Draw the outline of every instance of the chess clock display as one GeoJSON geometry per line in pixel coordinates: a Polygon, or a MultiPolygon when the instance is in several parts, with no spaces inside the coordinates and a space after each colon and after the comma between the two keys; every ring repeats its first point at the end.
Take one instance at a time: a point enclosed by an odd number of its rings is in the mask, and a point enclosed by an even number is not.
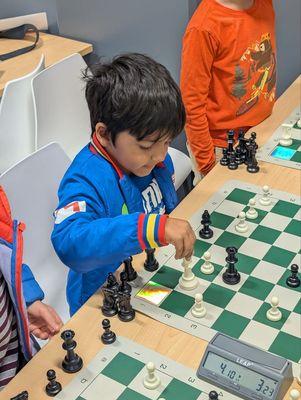
{"type": "Polygon", "coordinates": [[[218,332],[208,345],[197,372],[198,377],[223,388],[246,400],[282,400],[293,380],[292,365],[289,361],[283,358],[264,351],[236,339],[233,339],[218,332]]]}

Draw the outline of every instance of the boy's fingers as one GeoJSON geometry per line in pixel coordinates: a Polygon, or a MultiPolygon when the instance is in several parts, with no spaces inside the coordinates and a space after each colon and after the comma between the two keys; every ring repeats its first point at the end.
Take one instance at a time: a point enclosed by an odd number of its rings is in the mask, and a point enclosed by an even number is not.
{"type": "Polygon", "coordinates": [[[174,245],[176,247],[176,251],[175,258],[178,259],[182,258],[183,256],[183,248],[184,246],[183,239],[180,239],[176,241],[174,245]]]}

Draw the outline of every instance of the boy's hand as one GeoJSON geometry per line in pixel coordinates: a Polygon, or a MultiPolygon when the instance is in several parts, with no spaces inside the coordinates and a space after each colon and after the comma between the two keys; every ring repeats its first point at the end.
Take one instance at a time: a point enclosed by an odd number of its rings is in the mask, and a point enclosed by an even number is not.
{"type": "Polygon", "coordinates": [[[196,237],[189,222],[179,219],[173,218],[169,218],[166,220],[165,231],[165,238],[166,242],[175,246],[176,250],[175,258],[178,259],[185,258],[190,259],[193,253],[194,244],[196,240],[196,237]]]}
{"type": "Polygon", "coordinates": [[[50,305],[45,304],[38,300],[36,301],[27,308],[28,317],[29,321],[29,332],[38,338],[44,340],[50,338],[59,332],[60,328],[64,325],[62,321],[54,309],[50,305]]]}

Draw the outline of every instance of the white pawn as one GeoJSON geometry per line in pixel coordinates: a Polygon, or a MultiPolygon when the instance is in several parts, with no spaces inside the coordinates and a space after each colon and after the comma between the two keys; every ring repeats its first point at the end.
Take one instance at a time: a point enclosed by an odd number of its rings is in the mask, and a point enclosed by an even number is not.
{"type": "Polygon", "coordinates": [[[287,147],[285,146],[291,146],[292,144],[291,130],[291,126],[283,125],[282,128],[283,132],[279,142],[281,146],[287,147]]]}
{"type": "Polygon", "coordinates": [[[239,218],[239,222],[235,226],[236,231],[240,233],[244,233],[248,231],[248,226],[245,220],[246,220],[246,215],[244,211],[240,212],[238,218],[239,218]]]}
{"type": "Polygon", "coordinates": [[[195,303],[191,310],[192,315],[197,318],[203,318],[206,314],[207,313],[206,309],[203,304],[203,296],[201,293],[197,293],[195,296],[195,303]]]}
{"type": "Polygon", "coordinates": [[[267,206],[271,204],[270,191],[269,186],[265,185],[264,187],[263,185],[263,195],[259,200],[260,204],[267,206]]]}
{"type": "Polygon", "coordinates": [[[301,127],[301,119],[300,117],[297,121],[297,125],[300,129],[301,127]]]}
{"type": "Polygon", "coordinates": [[[184,258],[182,264],[184,271],[182,275],[179,280],[179,285],[182,289],[187,290],[191,290],[195,289],[198,285],[198,280],[195,276],[191,269],[191,260],[188,260],[184,258]]]}
{"type": "Polygon", "coordinates": [[[203,274],[209,275],[213,273],[214,271],[214,267],[212,263],[210,262],[211,258],[211,255],[209,251],[206,251],[203,256],[203,257],[205,261],[202,265],[200,269],[203,274]]]}
{"type": "Polygon", "coordinates": [[[282,319],[282,314],[280,310],[278,308],[279,303],[279,299],[275,296],[271,298],[271,305],[272,307],[267,311],[266,316],[270,321],[276,322],[282,319]]]}
{"type": "Polygon", "coordinates": [[[248,203],[249,208],[246,213],[246,217],[249,219],[256,219],[258,217],[258,213],[256,209],[254,208],[256,204],[256,202],[255,198],[251,198],[248,203]]]}
{"type": "Polygon", "coordinates": [[[147,389],[154,390],[159,387],[161,383],[160,379],[155,373],[155,366],[153,362],[149,362],[146,364],[147,374],[143,380],[143,384],[147,389]]]}
{"type": "Polygon", "coordinates": [[[296,389],[294,389],[290,391],[290,400],[299,400],[300,398],[300,392],[296,389]]]}

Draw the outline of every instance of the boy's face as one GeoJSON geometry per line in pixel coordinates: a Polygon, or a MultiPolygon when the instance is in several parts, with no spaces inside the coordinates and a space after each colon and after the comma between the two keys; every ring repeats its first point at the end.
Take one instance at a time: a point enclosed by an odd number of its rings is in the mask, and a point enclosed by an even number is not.
{"type": "Polygon", "coordinates": [[[140,177],[146,176],[151,173],[154,167],[165,159],[170,143],[170,139],[166,136],[162,137],[158,140],[158,133],[154,133],[139,141],[133,136],[128,133],[128,131],[122,131],[117,136],[114,145],[106,133],[105,124],[99,123],[96,126],[96,134],[101,144],[106,150],[108,153],[126,173],[132,173],[140,177]]]}

